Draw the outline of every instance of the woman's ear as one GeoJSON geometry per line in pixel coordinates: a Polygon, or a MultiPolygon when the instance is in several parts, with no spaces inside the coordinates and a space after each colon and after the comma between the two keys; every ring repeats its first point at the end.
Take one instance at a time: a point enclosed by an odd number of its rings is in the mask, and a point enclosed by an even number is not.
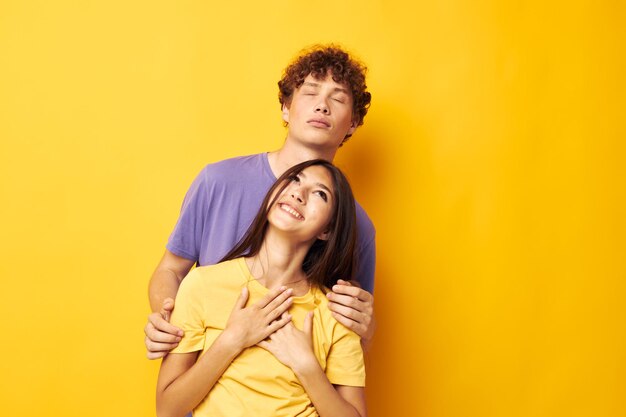
{"type": "Polygon", "coordinates": [[[282,118],[285,123],[289,123],[289,109],[287,105],[288,104],[283,104],[282,109],[282,118]]]}
{"type": "Polygon", "coordinates": [[[327,230],[321,233],[317,236],[317,239],[325,241],[328,240],[330,233],[330,232],[331,231],[327,230]]]}

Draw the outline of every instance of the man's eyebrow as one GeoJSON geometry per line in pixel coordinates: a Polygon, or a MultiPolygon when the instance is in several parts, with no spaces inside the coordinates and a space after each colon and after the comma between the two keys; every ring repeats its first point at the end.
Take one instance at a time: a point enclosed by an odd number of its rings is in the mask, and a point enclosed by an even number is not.
{"type": "Polygon", "coordinates": [[[346,89],[339,87],[337,87],[333,90],[336,92],[345,93],[343,94],[349,95],[348,89],[347,91],[346,89]]]}
{"type": "MultiPolygon", "coordinates": [[[[306,86],[309,87],[318,88],[321,86],[319,85],[321,84],[310,81],[305,81],[307,82],[303,82],[302,86],[306,86]]],[[[347,89],[339,87],[335,87],[333,91],[343,93],[348,95],[349,93],[347,89]]]]}

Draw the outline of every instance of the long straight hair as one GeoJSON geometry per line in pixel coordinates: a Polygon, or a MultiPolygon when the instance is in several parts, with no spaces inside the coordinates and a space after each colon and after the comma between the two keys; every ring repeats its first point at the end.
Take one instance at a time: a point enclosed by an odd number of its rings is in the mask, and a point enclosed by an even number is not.
{"type": "Polygon", "coordinates": [[[244,256],[248,257],[257,255],[261,249],[268,226],[268,213],[287,186],[299,173],[311,166],[322,166],[328,171],[332,179],[334,191],[333,205],[327,232],[328,238],[324,240],[316,239],[305,256],[302,267],[310,283],[319,287],[331,287],[340,279],[349,280],[353,278],[356,267],[356,240],[357,236],[356,215],[354,197],[350,186],[345,176],[339,169],[329,162],[321,159],[316,159],[301,163],[292,167],[280,176],[267,193],[259,210],[252,223],[243,237],[239,242],[220,262],[230,260],[244,256]]]}

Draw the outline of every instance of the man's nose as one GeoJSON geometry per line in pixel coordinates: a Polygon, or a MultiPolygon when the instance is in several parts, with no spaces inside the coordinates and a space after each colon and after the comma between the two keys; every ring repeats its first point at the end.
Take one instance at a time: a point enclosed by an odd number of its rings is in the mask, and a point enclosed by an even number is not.
{"type": "Polygon", "coordinates": [[[316,112],[320,112],[327,115],[327,114],[331,113],[330,112],[329,108],[325,100],[322,100],[316,105],[315,110],[316,112]]]}

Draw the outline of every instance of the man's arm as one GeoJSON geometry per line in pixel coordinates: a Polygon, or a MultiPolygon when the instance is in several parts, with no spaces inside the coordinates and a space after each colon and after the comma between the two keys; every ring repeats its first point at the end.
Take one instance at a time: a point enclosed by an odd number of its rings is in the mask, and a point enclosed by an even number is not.
{"type": "Polygon", "coordinates": [[[176,255],[166,249],[162,258],[152,275],[149,286],[149,298],[152,311],[148,318],[148,322],[145,327],[145,341],[148,359],[156,359],[164,357],[167,353],[177,345],[183,335],[182,330],[169,324],[169,317],[174,307],[174,302],[180,283],[194,265],[194,261],[176,255]]]}
{"type": "Polygon", "coordinates": [[[357,202],[357,221],[358,233],[357,254],[358,262],[354,277],[355,281],[338,280],[337,284],[331,288],[332,292],[327,294],[329,302],[328,306],[336,320],[360,336],[363,350],[367,351],[371,344],[376,327],[376,323],[374,318],[373,297],[376,263],[376,250],[375,229],[373,224],[361,206],[357,202]]]}

